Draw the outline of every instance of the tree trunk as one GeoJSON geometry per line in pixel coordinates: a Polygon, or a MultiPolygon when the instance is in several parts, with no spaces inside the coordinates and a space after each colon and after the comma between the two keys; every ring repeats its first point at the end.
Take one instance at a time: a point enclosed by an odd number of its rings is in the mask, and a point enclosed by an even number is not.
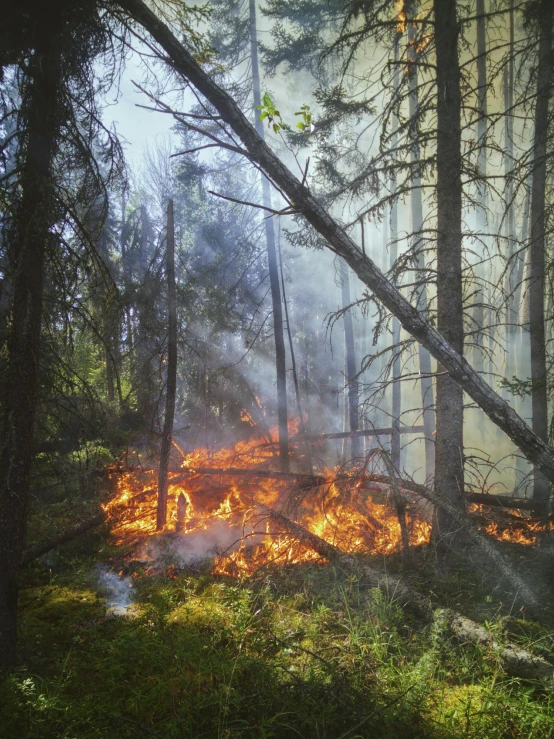
{"type": "Polygon", "coordinates": [[[162,21],[140,0],[118,0],[118,4],[151,35],[164,51],[177,73],[190,83],[215,107],[223,122],[227,124],[240,140],[245,156],[261,168],[281,190],[293,206],[327,242],[331,250],[343,258],[386,309],[393,313],[407,332],[423,345],[496,425],[506,433],[531,462],[541,468],[550,480],[554,481],[554,452],[481,377],[462,356],[434,327],[429,324],[346,233],[313,196],[310,191],[280,160],[260,137],[244,115],[235,101],[205,72],[162,21]]]}
{"type": "Polygon", "coordinates": [[[306,439],[305,443],[306,459],[310,474],[313,474],[313,464],[311,446],[307,438],[304,416],[301,400],[295,352],[293,342],[284,278],[282,252],[279,243],[279,262],[283,302],[289,347],[296,401],[299,420],[299,426],[302,436],[306,439]]]}
{"type": "MultiPolygon", "coordinates": [[[[392,326],[394,350],[392,373],[392,406],[391,410],[393,431],[391,438],[391,458],[394,469],[397,474],[401,474],[401,439],[399,430],[401,417],[401,359],[399,347],[401,326],[397,319],[393,318],[392,326]]],[[[394,266],[398,257],[398,202],[396,195],[397,176],[394,166],[391,175],[391,195],[390,232],[391,239],[390,252],[390,269],[394,266]]],[[[399,48],[400,36],[397,32],[394,41],[394,58],[393,87],[395,98],[398,93],[400,81],[399,64],[399,48]]],[[[391,146],[394,152],[398,144],[398,119],[395,113],[392,120],[393,132],[391,139],[391,146]]]]}
{"type": "Polygon", "coordinates": [[[168,349],[166,399],[164,423],[162,435],[158,481],[157,520],[157,530],[163,529],[167,521],[167,505],[169,457],[171,449],[176,396],[177,358],[177,322],[175,268],[174,208],[172,198],[168,201],[167,218],[167,248],[166,257],[168,304],[168,349]]]}
{"type": "MultiPolygon", "coordinates": [[[[530,292],[529,311],[531,358],[532,402],[532,427],[537,436],[546,442],[548,433],[547,369],[546,364],[544,300],[545,268],[545,205],[547,166],[546,161],[550,87],[552,82],[552,36],[553,6],[549,0],[542,0],[538,7],[538,15],[540,32],[536,105],[535,110],[535,131],[533,147],[533,170],[531,204],[530,279],[529,288],[530,292]]],[[[549,492],[549,483],[540,470],[534,469],[534,479],[533,498],[538,512],[542,512],[546,508],[549,492]]]]}
{"type": "Polygon", "coordinates": [[[487,152],[486,143],[488,119],[487,90],[487,61],[485,0],[476,0],[477,28],[477,72],[478,78],[477,101],[478,114],[477,129],[477,136],[479,148],[477,166],[480,180],[478,184],[476,222],[477,238],[475,244],[478,262],[475,268],[475,276],[476,284],[474,301],[475,305],[473,312],[473,329],[475,333],[473,356],[473,364],[477,372],[484,373],[484,330],[485,313],[484,270],[483,259],[486,255],[486,248],[487,240],[484,234],[488,232],[488,219],[487,215],[488,201],[486,184],[487,172],[487,152]]]}
{"type": "MultiPolygon", "coordinates": [[[[461,122],[460,76],[457,51],[458,29],[455,0],[434,0],[437,77],[437,329],[462,357],[464,340],[462,282],[462,245],[461,122]]],[[[435,487],[438,495],[448,500],[459,509],[464,509],[463,408],[463,390],[449,374],[439,374],[437,381],[437,417],[435,487]]],[[[441,538],[451,535],[458,527],[446,510],[440,508],[435,511],[434,535],[441,538]]]]}
{"type": "MultiPolygon", "coordinates": [[[[346,311],[343,316],[345,347],[345,363],[347,387],[347,407],[348,411],[345,416],[348,420],[350,431],[355,432],[359,430],[359,405],[357,371],[356,353],[354,339],[353,324],[351,311],[346,311]]],[[[340,268],[340,274],[343,311],[351,303],[349,271],[348,265],[341,259],[340,268]]],[[[361,453],[360,436],[352,436],[351,441],[351,458],[358,458],[361,453]]]]}
{"type": "MultiPolygon", "coordinates": [[[[435,416],[431,358],[429,352],[420,343],[419,348],[419,361],[424,431],[425,457],[425,468],[427,484],[433,486],[435,459],[435,416]]],[[[418,280],[426,280],[424,247],[425,243],[423,232],[424,227],[421,177],[419,169],[420,149],[418,139],[418,127],[416,127],[413,137],[413,144],[411,150],[412,167],[416,167],[412,174],[411,206],[412,210],[412,229],[414,236],[414,249],[417,254],[417,270],[418,280]]],[[[411,120],[415,123],[419,107],[418,95],[417,53],[415,48],[417,29],[415,23],[408,23],[408,58],[411,63],[409,83],[409,112],[411,120]]],[[[424,281],[417,291],[417,308],[426,319],[428,314],[428,302],[426,285],[424,281]]],[[[414,2],[412,12],[415,17],[417,11],[417,3],[414,2]]]]}
{"type": "Polygon", "coordinates": [[[510,0],[509,25],[509,57],[508,62],[504,69],[504,128],[505,132],[504,157],[505,183],[505,227],[507,258],[507,267],[505,284],[506,316],[506,376],[509,380],[514,376],[516,369],[516,360],[517,313],[515,306],[516,277],[521,256],[516,254],[514,194],[513,177],[514,157],[513,134],[513,109],[514,67],[514,13],[513,0],[510,0]]]}
{"type": "Polygon", "coordinates": [[[8,343],[8,360],[1,426],[0,475],[0,637],[0,669],[13,666],[16,656],[17,599],[20,562],[25,540],[34,426],[38,394],[42,300],[43,296],[45,255],[55,211],[55,195],[51,180],[52,168],[60,126],[59,89],[61,72],[59,55],[54,52],[48,38],[39,38],[27,71],[28,87],[22,102],[27,128],[25,159],[21,179],[21,196],[14,222],[10,245],[14,258],[12,317],[8,343]]]}
{"type": "MultiPolygon", "coordinates": [[[[287,471],[290,467],[288,440],[288,422],[286,376],[286,361],[282,306],[273,222],[272,218],[266,218],[265,223],[265,231],[272,305],[277,384],[278,420],[280,459],[281,471],[287,471]]],[[[257,109],[261,104],[261,95],[257,43],[256,10],[256,0],[249,0],[251,47],[251,60],[255,123],[256,130],[261,139],[265,141],[265,136],[263,122],[259,120],[259,113],[257,109]]],[[[262,174],[262,185],[263,203],[265,207],[272,208],[270,184],[267,178],[262,174]]]]}

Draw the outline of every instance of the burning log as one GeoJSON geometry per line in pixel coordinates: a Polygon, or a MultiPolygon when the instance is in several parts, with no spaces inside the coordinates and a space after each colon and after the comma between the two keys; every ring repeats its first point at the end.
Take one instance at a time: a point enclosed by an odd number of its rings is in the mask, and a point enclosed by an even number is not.
{"type": "MultiPolygon", "coordinates": [[[[270,516],[274,523],[282,527],[282,529],[299,540],[303,544],[331,562],[335,562],[349,570],[356,571],[360,569],[360,564],[356,558],[343,552],[282,514],[267,507],[261,509],[270,516]]],[[[426,620],[432,620],[432,608],[428,599],[405,586],[401,581],[389,575],[383,575],[377,570],[368,565],[362,565],[361,569],[365,577],[372,586],[388,592],[394,592],[397,597],[412,608],[418,615],[426,620]]]]}
{"type": "Polygon", "coordinates": [[[384,575],[371,566],[362,564],[355,558],[343,552],[307,530],[302,526],[274,510],[264,507],[264,511],[270,516],[273,522],[324,558],[350,571],[361,572],[370,585],[394,596],[408,606],[427,622],[435,622],[450,629],[462,643],[469,643],[483,650],[490,650],[499,661],[503,669],[510,675],[523,678],[550,682],[554,682],[554,667],[545,660],[511,643],[501,645],[493,635],[479,624],[450,609],[440,609],[434,612],[430,601],[424,596],[390,575],[384,575]]]}
{"type": "Polygon", "coordinates": [[[226,468],[191,467],[189,468],[182,468],[178,471],[182,474],[175,477],[170,480],[171,484],[176,484],[185,480],[194,475],[212,475],[245,476],[258,477],[288,481],[295,480],[308,486],[317,486],[325,484],[329,482],[324,476],[317,476],[301,473],[295,473],[230,467],[226,468]]]}
{"type": "Polygon", "coordinates": [[[401,494],[398,480],[396,476],[393,464],[387,452],[381,449],[372,449],[367,453],[364,463],[364,471],[366,470],[369,463],[374,456],[380,456],[383,460],[389,474],[389,479],[390,489],[393,494],[393,499],[401,532],[401,536],[403,556],[407,559],[409,556],[409,535],[406,518],[406,497],[401,494]]]}
{"type": "Polygon", "coordinates": [[[186,499],[184,494],[181,492],[178,497],[177,502],[177,514],[176,527],[175,529],[176,533],[181,533],[184,529],[186,517],[186,512],[188,507],[188,503],[186,499]]]}

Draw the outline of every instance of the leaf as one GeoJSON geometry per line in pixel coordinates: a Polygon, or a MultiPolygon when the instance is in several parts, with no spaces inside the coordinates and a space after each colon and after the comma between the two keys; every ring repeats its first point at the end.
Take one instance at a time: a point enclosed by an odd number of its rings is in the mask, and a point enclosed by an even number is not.
{"type": "Polygon", "coordinates": [[[296,124],[296,128],[302,131],[304,131],[305,127],[305,125],[303,122],[299,122],[296,124]]]}
{"type": "Polygon", "coordinates": [[[265,92],[262,101],[264,106],[269,107],[273,105],[273,102],[269,94],[270,93],[265,92]]]}
{"type": "Polygon", "coordinates": [[[273,125],[273,129],[275,133],[278,133],[280,129],[280,128],[279,124],[275,123],[273,125]]]}

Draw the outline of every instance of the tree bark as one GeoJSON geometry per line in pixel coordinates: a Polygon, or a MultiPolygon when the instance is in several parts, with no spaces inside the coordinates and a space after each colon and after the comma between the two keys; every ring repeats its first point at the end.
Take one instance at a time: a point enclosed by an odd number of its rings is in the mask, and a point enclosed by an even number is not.
{"type": "Polygon", "coordinates": [[[169,457],[171,449],[176,397],[177,357],[177,322],[175,268],[174,208],[172,199],[169,199],[167,211],[167,248],[166,257],[168,304],[168,349],[166,399],[164,423],[162,438],[158,482],[157,515],[157,530],[163,529],[167,521],[167,502],[169,457]]]}
{"type": "MultiPolygon", "coordinates": [[[[553,6],[549,0],[542,0],[538,7],[538,17],[540,32],[535,120],[535,130],[533,148],[533,172],[532,177],[529,306],[532,394],[532,428],[536,435],[546,443],[548,436],[548,412],[544,306],[545,290],[545,208],[547,165],[547,147],[549,103],[552,81],[552,36],[553,6]]],[[[534,477],[533,497],[538,513],[546,509],[549,493],[548,481],[540,469],[535,468],[534,477]]]]}
{"type": "MultiPolygon", "coordinates": [[[[463,355],[464,336],[462,282],[462,240],[461,117],[460,74],[458,60],[458,25],[456,15],[456,0],[434,0],[437,91],[437,329],[459,355],[463,355]]],[[[438,495],[448,500],[457,508],[464,509],[463,402],[463,390],[449,374],[439,374],[437,381],[435,465],[435,489],[438,495]]],[[[456,524],[444,508],[438,508],[434,523],[434,535],[442,540],[455,532],[456,524]]]]}
{"type": "MultiPolygon", "coordinates": [[[[424,229],[421,176],[419,171],[420,149],[418,139],[418,126],[414,130],[411,154],[412,170],[412,187],[411,200],[414,249],[417,254],[417,278],[423,281],[417,292],[417,308],[421,315],[427,318],[428,312],[428,302],[426,285],[424,281],[426,279],[423,229],[424,229]]],[[[426,348],[419,344],[419,362],[424,432],[426,481],[431,486],[433,485],[435,460],[435,442],[434,437],[436,426],[431,358],[426,348]]],[[[414,126],[417,118],[419,102],[418,97],[417,53],[415,47],[417,31],[415,23],[408,23],[408,59],[411,64],[409,82],[409,113],[414,126]]],[[[417,2],[413,2],[411,13],[417,15],[417,2]]]]}
{"type": "Polygon", "coordinates": [[[8,341],[8,363],[1,424],[0,475],[0,638],[0,669],[13,666],[16,656],[18,579],[21,557],[25,541],[31,465],[33,456],[32,444],[38,393],[42,300],[43,296],[45,255],[55,211],[55,196],[51,178],[60,125],[59,94],[61,71],[59,54],[53,49],[49,39],[42,36],[38,40],[27,71],[29,86],[22,103],[27,124],[25,158],[21,182],[21,196],[14,221],[10,247],[14,256],[15,270],[13,281],[12,321],[8,341]]]}
{"type": "MultiPolygon", "coordinates": [[[[288,471],[290,467],[288,440],[288,420],[286,374],[286,361],[282,306],[273,222],[270,218],[264,220],[272,304],[277,386],[278,420],[281,471],[288,471]]],[[[263,122],[259,120],[259,113],[258,108],[261,104],[261,94],[257,42],[256,9],[256,0],[249,0],[252,82],[254,104],[255,128],[261,140],[265,140],[265,135],[263,122]]],[[[262,185],[263,205],[268,208],[272,207],[270,183],[262,173],[262,185]]]]}
{"type": "Polygon", "coordinates": [[[497,426],[506,433],[530,461],[542,469],[549,479],[554,480],[554,452],[483,379],[451,344],[433,327],[412,306],[326,211],[303,183],[291,173],[261,138],[234,101],[198,64],[163,22],[140,0],[118,0],[118,4],[160,45],[176,72],[189,82],[215,107],[223,122],[231,128],[243,144],[245,156],[264,170],[266,174],[287,197],[293,206],[327,242],[330,249],[344,259],[364,284],[368,286],[385,307],[397,317],[404,329],[428,350],[451,376],[485,412],[497,426]]]}

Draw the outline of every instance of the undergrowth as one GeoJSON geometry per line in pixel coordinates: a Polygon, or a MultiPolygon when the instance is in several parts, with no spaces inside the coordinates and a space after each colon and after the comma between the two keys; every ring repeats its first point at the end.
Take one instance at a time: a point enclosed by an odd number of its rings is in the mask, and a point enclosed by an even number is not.
{"type": "MultiPolygon", "coordinates": [[[[507,677],[491,657],[459,643],[439,629],[423,625],[404,612],[392,594],[366,588],[361,580],[329,566],[307,566],[270,571],[249,581],[221,580],[203,572],[151,576],[139,568],[130,582],[133,606],[124,616],[110,613],[98,574],[98,562],[106,552],[65,558],[54,574],[43,565],[30,571],[21,594],[20,668],[0,683],[0,737],[8,739],[122,739],[141,736],[172,738],[305,737],[311,739],[354,739],[358,737],[466,737],[470,738],[551,737],[554,733],[553,693],[540,685],[507,677]]],[[[536,624],[512,619],[509,638],[553,657],[553,635],[536,624]]],[[[488,624],[491,629],[506,630],[506,622],[492,618],[488,624]]],[[[457,598],[451,579],[449,597],[457,598]]]]}

